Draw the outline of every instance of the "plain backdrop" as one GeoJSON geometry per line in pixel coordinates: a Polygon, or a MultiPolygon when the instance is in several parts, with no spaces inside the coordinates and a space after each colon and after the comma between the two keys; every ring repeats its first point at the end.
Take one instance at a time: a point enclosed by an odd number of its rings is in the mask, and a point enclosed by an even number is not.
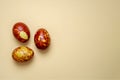
{"type": "Polygon", "coordinates": [[[120,80],[120,0],[0,0],[0,80],[120,80]],[[21,64],[14,61],[11,56],[13,50],[17,47],[23,45],[27,46],[33,49],[35,53],[34,57],[31,61],[21,64]],[[26,43],[21,43],[15,39],[12,33],[12,26],[17,22],[24,22],[29,27],[31,34],[30,40],[26,43]],[[44,50],[38,50],[34,44],[34,34],[39,28],[43,28],[47,29],[51,37],[51,44],[48,49],[44,50]]]}

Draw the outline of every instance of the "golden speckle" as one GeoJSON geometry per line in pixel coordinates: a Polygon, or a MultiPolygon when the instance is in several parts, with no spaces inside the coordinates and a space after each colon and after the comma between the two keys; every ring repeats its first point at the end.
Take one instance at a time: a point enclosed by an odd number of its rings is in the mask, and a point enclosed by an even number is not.
{"type": "Polygon", "coordinates": [[[20,37],[26,40],[28,39],[28,36],[26,32],[22,31],[20,33],[20,37]]]}

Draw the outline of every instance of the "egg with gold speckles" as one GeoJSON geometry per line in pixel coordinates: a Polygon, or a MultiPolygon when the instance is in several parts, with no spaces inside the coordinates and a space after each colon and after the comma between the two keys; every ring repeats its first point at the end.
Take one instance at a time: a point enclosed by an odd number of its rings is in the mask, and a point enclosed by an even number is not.
{"type": "Polygon", "coordinates": [[[39,28],[41,29],[38,29],[34,36],[34,41],[37,48],[40,49],[44,50],[45,49],[50,45],[50,36],[47,30],[43,28],[39,28]]]}
{"type": "Polygon", "coordinates": [[[19,41],[24,43],[25,42],[29,40],[30,36],[30,31],[27,25],[22,22],[19,22],[14,25],[12,30],[13,32],[14,37],[19,41]]]}
{"type": "Polygon", "coordinates": [[[12,54],[12,58],[16,61],[19,62],[25,62],[30,60],[30,58],[31,60],[34,55],[34,51],[30,48],[25,46],[19,46],[21,47],[17,47],[17,48],[13,50],[12,54]]]}

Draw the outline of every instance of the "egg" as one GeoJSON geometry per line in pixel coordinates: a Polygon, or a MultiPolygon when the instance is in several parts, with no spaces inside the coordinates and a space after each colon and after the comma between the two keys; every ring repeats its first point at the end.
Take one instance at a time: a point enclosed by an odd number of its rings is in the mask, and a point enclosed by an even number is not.
{"type": "Polygon", "coordinates": [[[13,27],[12,31],[15,38],[19,41],[23,43],[29,40],[30,36],[30,31],[28,27],[25,23],[21,22],[17,22],[19,23],[16,23],[13,27]]]}
{"type": "Polygon", "coordinates": [[[25,46],[19,46],[21,47],[17,47],[17,48],[13,50],[12,54],[12,58],[16,61],[19,62],[25,62],[30,60],[30,58],[31,60],[34,55],[34,51],[30,48],[25,46]]]}
{"type": "Polygon", "coordinates": [[[34,42],[36,46],[38,49],[42,49],[42,50],[47,48],[50,44],[50,36],[47,30],[43,28],[39,28],[41,29],[38,29],[34,36],[34,42]]]}

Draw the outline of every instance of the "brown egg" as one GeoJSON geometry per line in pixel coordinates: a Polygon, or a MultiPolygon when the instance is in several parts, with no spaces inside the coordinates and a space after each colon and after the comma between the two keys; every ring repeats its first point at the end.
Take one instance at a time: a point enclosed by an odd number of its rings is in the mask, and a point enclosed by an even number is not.
{"type": "Polygon", "coordinates": [[[19,46],[21,47],[17,47],[17,48],[13,50],[12,54],[12,58],[16,61],[19,62],[25,62],[31,59],[34,55],[34,51],[28,47],[24,46],[19,46]]]}
{"type": "Polygon", "coordinates": [[[30,32],[28,26],[25,24],[21,22],[19,22],[14,25],[12,30],[13,32],[14,37],[21,42],[23,42],[23,43],[29,40],[30,36],[30,32]]]}
{"type": "Polygon", "coordinates": [[[43,28],[40,29],[39,28],[34,37],[34,41],[37,48],[42,49],[46,49],[50,44],[50,38],[49,34],[47,30],[43,28]]]}

